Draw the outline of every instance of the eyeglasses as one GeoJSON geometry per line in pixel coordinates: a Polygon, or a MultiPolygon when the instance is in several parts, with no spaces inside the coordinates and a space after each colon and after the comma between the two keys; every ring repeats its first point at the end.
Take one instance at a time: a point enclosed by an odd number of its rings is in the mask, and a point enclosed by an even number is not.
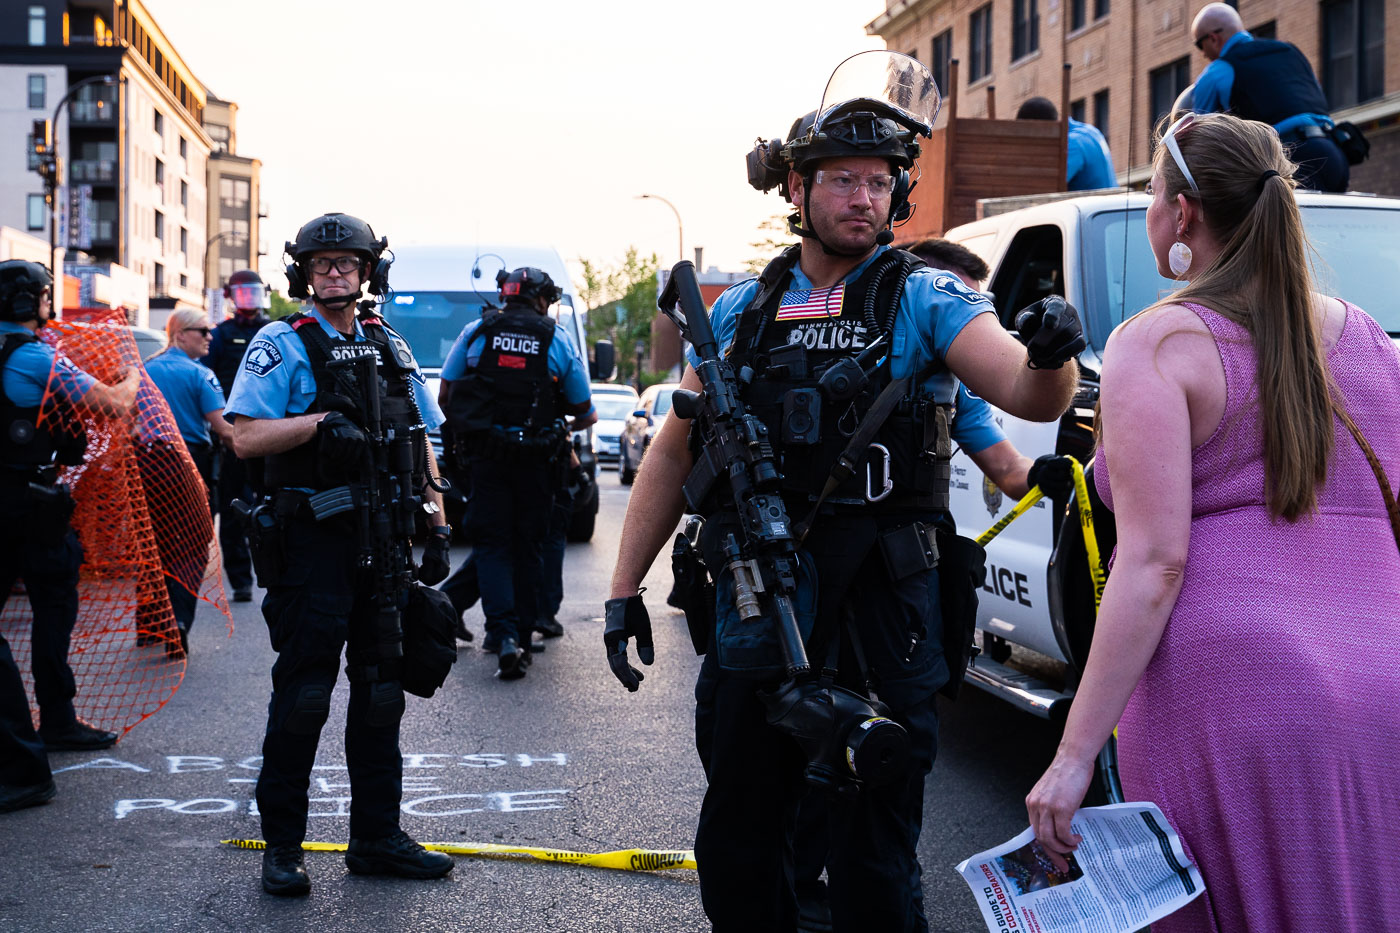
{"type": "Polygon", "coordinates": [[[332,267],[343,275],[359,269],[363,260],[357,256],[341,256],[339,257],[312,257],[307,264],[308,268],[313,274],[325,275],[331,271],[332,267]]]}
{"type": "Polygon", "coordinates": [[[1176,121],[1164,134],[1161,141],[1175,161],[1192,191],[1199,193],[1199,189],[1192,175],[1187,166],[1180,148],[1175,137],[1178,132],[1183,131],[1195,120],[1195,113],[1188,113],[1176,121]]]}
{"type": "Polygon", "coordinates": [[[202,327],[190,327],[182,328],[182,332],[186,333],[191,332],[196,332],[200,334],[204,337],[209,337],[212,331],[210,327],[206,326],[202,327]]]}
{"type": "Polygon", "coordinates": [[[893,175],[879,174],[860,176],[849,172],[818,170],[815,175],[815,183],[827,188],[839,196],[846,197],[852,196],[863,187],[867,189],[871,198],[886,198],[891,196],[895,180],[893,175]]]}
{"type": "Polygon", "coordinates": [[[1220,29],[1215,29],[1195,39],[1194,44],[1198,51],[1203,51],[1204,42],[1211,36],[1220,32],[1220,29]]]}

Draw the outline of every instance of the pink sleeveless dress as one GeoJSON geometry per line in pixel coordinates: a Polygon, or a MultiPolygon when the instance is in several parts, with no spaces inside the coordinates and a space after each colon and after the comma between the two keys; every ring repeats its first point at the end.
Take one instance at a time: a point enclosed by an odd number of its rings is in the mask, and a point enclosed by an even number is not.
{"type": "MultiPolygon", "coordinates": [[[[1228,397],[1220,428],[1193,453],[1193,503],[1188,558],[1182,589],[1158,647],[1120,720],[1118,745],[1125,798],[1159,803],[1205,878],[1206,893],[1153,927],[1154,933],[1193,931],[1335,933],[1400,929],[1400,612],[1400,558],[1374,473],[1347,428],[1336,418],[1334,455],[1316,513],[1293,524],[1270,521],[1264,498],[1265,478],[1252,344],[1246,329],[1202,306],[1188,305],[1212,331],[1224,364],[1228,397]]],[[[1353,419],[1376,452],[1394,489],[1400,490],[1400,355],[1372,317],[1348,304],[1346,322],[1327,360],[1353,419]]],[[[1097,489],[1112,508],[1109,472],[1101,450],[1094,470],[1097,489]]]]}

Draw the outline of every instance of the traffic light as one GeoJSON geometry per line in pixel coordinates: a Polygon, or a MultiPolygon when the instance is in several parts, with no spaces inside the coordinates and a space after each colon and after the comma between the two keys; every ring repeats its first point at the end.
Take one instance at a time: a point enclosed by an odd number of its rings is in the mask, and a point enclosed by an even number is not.
{"type": "Polygon", "coordinates": [[[47,180],[54,173],[55,161],[55,154],[53,150],[50,120],[34,120],[32,130],[32,152],[35,158],[38,172],[47,180]]]}

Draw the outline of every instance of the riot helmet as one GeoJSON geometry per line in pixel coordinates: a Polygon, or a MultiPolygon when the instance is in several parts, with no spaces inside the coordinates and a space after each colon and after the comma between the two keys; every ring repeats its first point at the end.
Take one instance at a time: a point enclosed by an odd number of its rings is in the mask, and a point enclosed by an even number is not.
{"type": "Polygon", "coordinates": [[[11,322],[22,322],[37,320],[43,295],[51,289],[53,280],[46,268],[36,263],[22,260],[9,260],[0,263],[0,320],[11,322]]]}
{"type": "Polygon", "coordinates": [[[538,308],[537,299],[545,298],[547,306],[560,300],[562,291],[547,273],[537,267],[520,267],[508,273],[504,270],[498,271],[496,278],[500,298],[507,304],[518,302],[527,304],[533,308],[538,308]]]}
{"type": "MultiPolygon", "coordinates": [[[[877,241],[885,245],[894,239],[887,227],[905,221],[913,211],[909,196],[916,183],[908,175],[921,151],[916,137],[929,135],[942,100],[930,71],[915,59],[897,52],[871,51],[852,56],[840,64],[830,77],[819,108],[795,120],[785,141],[759,141],[748,157],[749,184],[763,192],[777,186],[785,198],[792,200],[787,183],[788,169],[796,171],[806,180],[804,201],[809,201],[815,163],[825,159],[855,156],[885,158],[896,178],[889,214],[877,241]]],[[[800,212],[789,217],[789,227],[795,234],[816,239],[827,253],[837,254],[816,231],[802,228],[800,212]]]]}
{"type": "Polygon", "coordinates": [[[256,271],[249,269],[235,271],[230,277],[223,290],[224,297],[229,300],[238,316],[247,319],[256,318],[262,310],[270,309],[270,288],[256,271]]]}
{"type": "MultiPolygon", "coordinates": [[[[385,296],[388,290],[387,278],[393,255],[383,258],[388,246],[387,237],[377,238],[369,224],[351,215],[334,212],[321,215],[302,226],[293,241],[285,243],[284,252],[292,261],[286,268],[289,297],[297,299],[313,298],[305,261],[316,252],[338,250],[352,251],[362,257],[363,279],[368,281],[370,295],[385,296]]],[[[359,295],[316,300],[335,310],[340,310],[352,303],[359,295]]]]}

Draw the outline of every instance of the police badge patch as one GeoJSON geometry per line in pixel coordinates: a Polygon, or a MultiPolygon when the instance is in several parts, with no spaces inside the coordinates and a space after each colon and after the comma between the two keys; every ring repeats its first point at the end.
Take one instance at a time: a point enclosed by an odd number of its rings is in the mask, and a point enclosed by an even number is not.
{"type": "Polygon", "coordinates": [[[940,292],[963,301],[969,304],[984,304],[987,300],[984,295],[970,289],[959,279],[945,272],[936,272],[933,283],[933,287],[940,292]]]}
{"type": "Polygon", "coordinates": [[[266,341],[256,341],[250,348],[245,357],[243,366],[244,370],[262,378],[282,364],[283,360],[282,355],[275,345],[266,341]]]}
{"type": "Polygon", "coordinates": [[[1003,495],[999,487],[990,479],[984,476],[982,482],[982,492],[984,503],[988,509],[991,516],[996,516],[1002,505],[1003,495]]]}

